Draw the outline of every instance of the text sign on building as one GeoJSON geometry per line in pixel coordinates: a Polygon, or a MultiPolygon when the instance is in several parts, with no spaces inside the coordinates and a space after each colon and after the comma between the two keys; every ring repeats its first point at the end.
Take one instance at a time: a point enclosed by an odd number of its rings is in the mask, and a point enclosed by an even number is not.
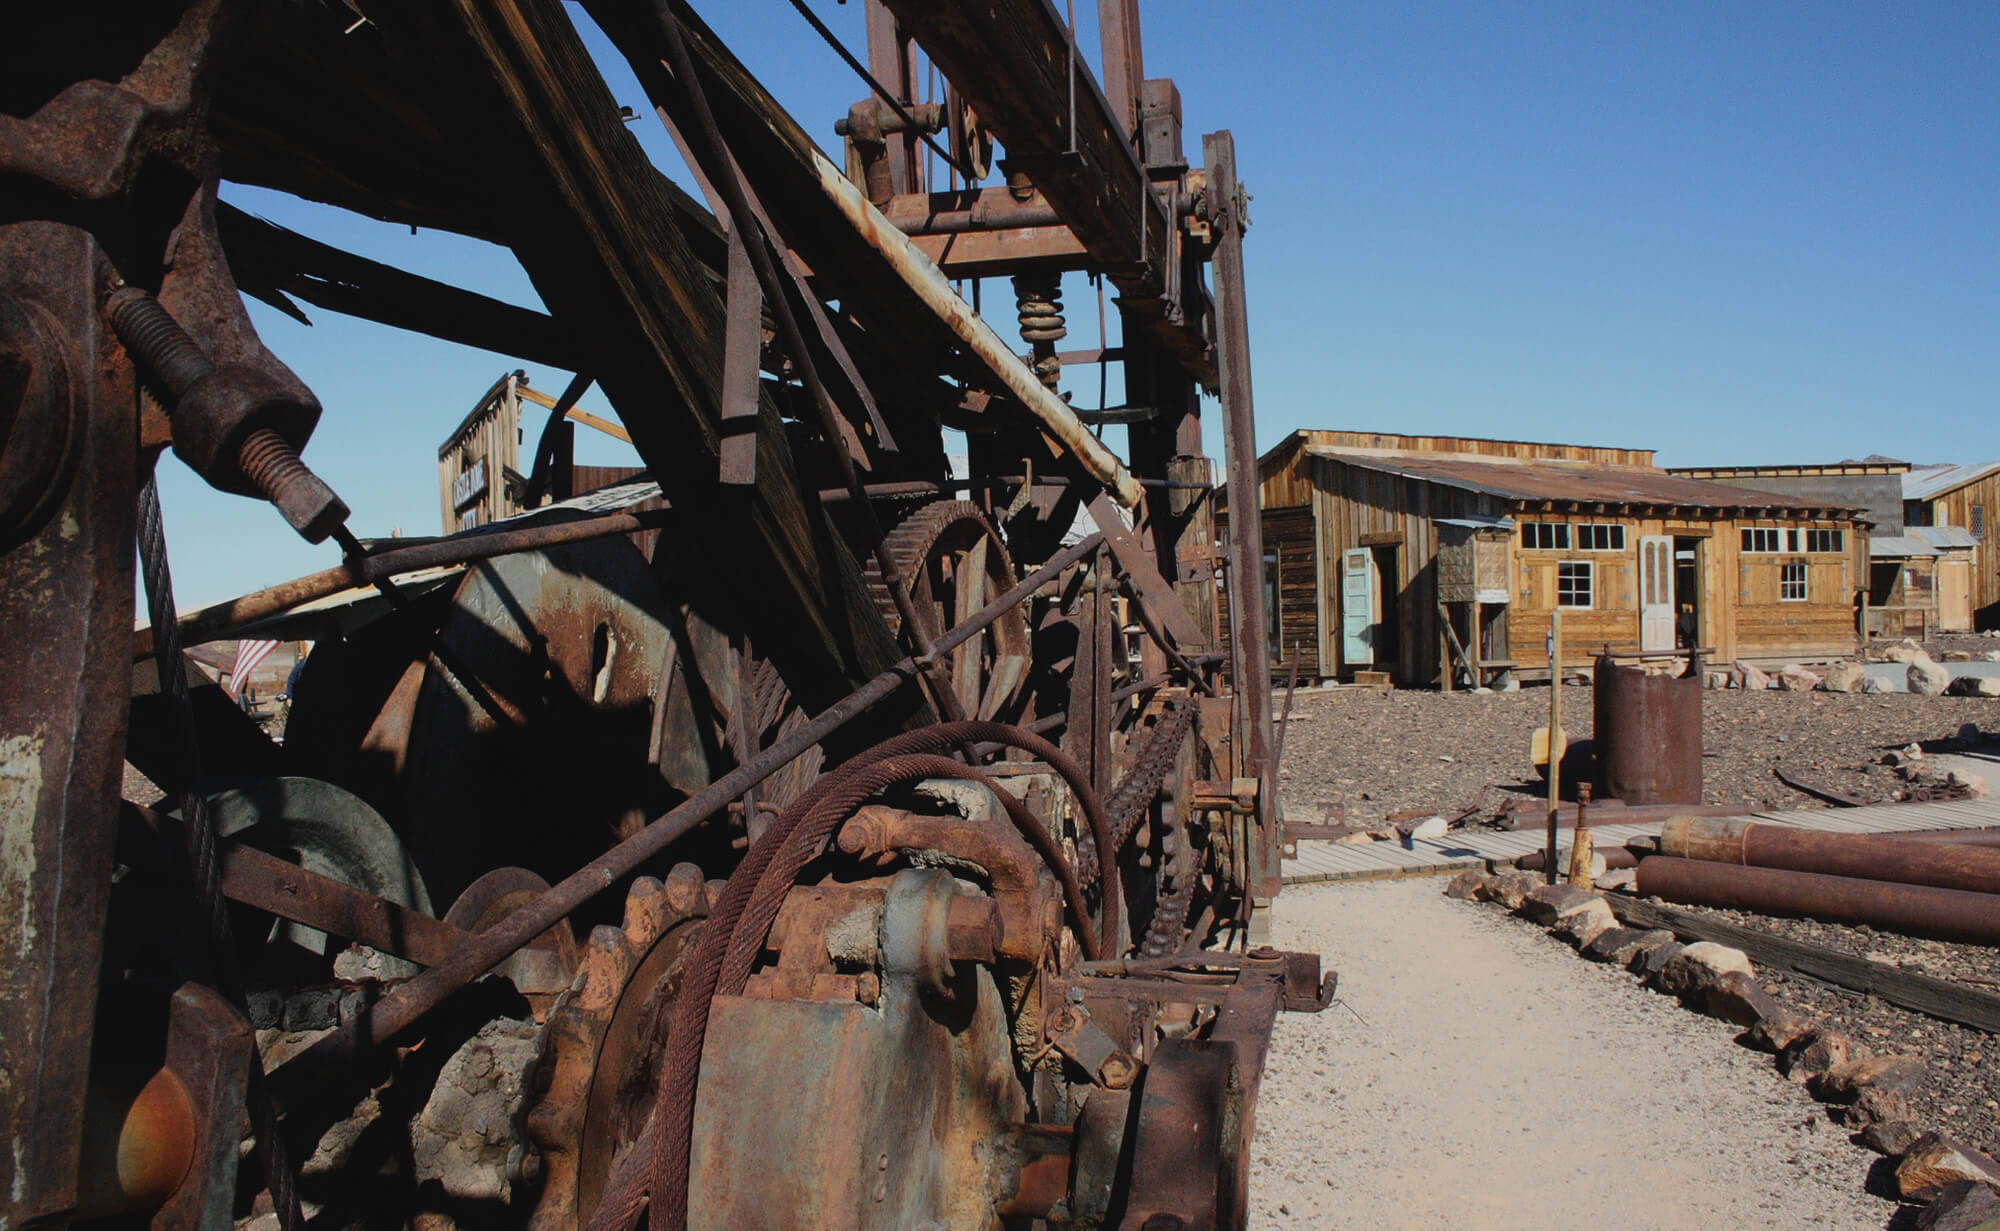
{"type": "Polygon", "coordinates": [[[452,499],[454,509],[461,509],[483,497],[487,490],[487,480],[486,457],[481,457],[452,481],[452,499]]]}

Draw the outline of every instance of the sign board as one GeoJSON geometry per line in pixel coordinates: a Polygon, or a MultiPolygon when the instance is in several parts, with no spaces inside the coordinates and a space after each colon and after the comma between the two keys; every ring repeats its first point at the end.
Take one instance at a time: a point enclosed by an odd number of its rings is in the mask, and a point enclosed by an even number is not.
{"type": "Polygon", "coordinates": [[[459,509],[482,498],[486,493],[488,485],[487,476],[487,459],[482,456],[452,481],[452,500],[454,509],[459,509]]]}

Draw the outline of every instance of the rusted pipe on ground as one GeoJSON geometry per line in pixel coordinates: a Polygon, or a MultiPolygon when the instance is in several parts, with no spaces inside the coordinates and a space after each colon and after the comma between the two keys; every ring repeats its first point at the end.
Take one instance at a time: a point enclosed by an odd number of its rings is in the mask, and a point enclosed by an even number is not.
{"type": "Polygon", "coordinates": [[[1899,842],[1868,834],[1836,833],[1722,818],[1677,817],[1663,824],[1659,853],[1669,856],[1756,867],[1773,868],[1993,894],[2000,893],[2000,850],[1941,842],[1899,842]]]}
{"type": "MultiPolygon", "coordinates": [[[[355,1056],[400,1034],[446,999],[617,882],[806,751],[895,692],[917,675],[914,661],[907,658],[878,675],[797,730],[575,872],[519,910],[472,938],[447,958],[374,1003],[354,1021],[333,1031],[273,1075],[272,1089],[281,1102],[310,1088],[322,1075],[324,1065],[348,1063],[355,1056]]],[[[1102,536],[1094,534],[1051,558],[1047,563],[957,626],[937,638],[936,649],[944,653],[964,642],[1100,546],[1102,536]]]]}
{"type": "MultiPolygon", "coordinates": [[[[655,509],[609,513],[514,529],[480,530],[432,542],[386,550],[190,613],[178,621],[183,643],[190,646],[225,637],[245,624],[276,615],[343,590],[369,586],[407,572],[468,563],[517,552],[552,547],[662,527],[672,515],[671,510],[655,509]]],[[[152,628],[140,627],[134,634],[134,661],[145,661],[153,655],[152,628]]]]}
{"type": "MultiPolygon", "coordinates": [[[[1594,848],[1593,854],[1603,859],[1607,870],[1628,869],[1637,867],[1641,859],[1652,853],[1621,845],[1594,848]]],[[[1545,869],[1546,851],[1536,850],[1521,856],[1515,862],[1515,868],[1522,871],[1541,871],[1545,869]]],[[[1566,859],[1566,855],[1559,855],[1559,863],[1566,859]]],[[[1560,848],[1566,852],[1569,848],[1560,848]]]]}
{"type": "Polygon", "coordinates": [[[1905,934],[1959,942],[2000,946],[2000,896],[1957,890],[1652,855],[1638,864],[1637,893],[1671,902],[1813,919],[1833,923],[1868,926],[1905,934]]]}

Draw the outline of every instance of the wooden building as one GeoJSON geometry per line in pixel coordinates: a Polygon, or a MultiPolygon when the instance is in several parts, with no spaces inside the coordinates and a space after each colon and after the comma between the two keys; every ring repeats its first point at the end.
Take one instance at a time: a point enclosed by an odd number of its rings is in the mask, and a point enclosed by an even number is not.
{"type": "Polygon", "coordinates": [[[1857,598],[1867,579],[1866,521],[1852,505],[1676,476],[1653,467],[1651,450],[1481,439],[1306,430],[1295,433],[1259,459],[1267,591],[1277,597],[1272,657],[1284,665],[1298,646],[1302,676],[1347,677],[1360,670],[1386,670],[1400,684],[1438,683],[1444,662],[1534,678],[1547,676],[1545,641],[1553,610],[1562,609],[1567,665],[1585,665],[1598,650],[1662,650],[1693,642],[1724,663],[1738,657],[1769,664],[1851,655],[1857,639],[1857,598]]]}
{"type": "Polygon", "coordinates": [[[1926,638],[1935,633],[1969,632],[1973,627],[1971,580],[1974,574],[1977,542],[1962,526],[1910,526],[1893,535],[1871,533],[1868,544],[1870,566],[1866,617],[1869,636],[1926,638]]]}
{"type": "Polygon", "coordinates": [[[1909,527],[1953,527],[1963,529],[1972,541],[1967,588],[1972,626],[1982,630],[2000,628],[2000,555],[1990,544],[1988,522],[2000,507],[2000,461],[1976,464],[1915,467],[1903,477],[1904,521],[1909,527]]]}
{"type": "MultiPolygon", "coordinates": [[[[510,517],[525,510],[533,458],[524,474],[521,459],[523,403],[554,410],[557,401],[527,385],[526,373],[514,370],[498,378],[439,447],[438,458],[442,527],[447,534],[510,517]]],[[[579,422],[629,444],[631,439],[622,427],[573,407],[553,430],[546,483],[536,503],[565,499],[637,475],[640,467],[579,465],[574,462],[574,425],[579,422]]]]}

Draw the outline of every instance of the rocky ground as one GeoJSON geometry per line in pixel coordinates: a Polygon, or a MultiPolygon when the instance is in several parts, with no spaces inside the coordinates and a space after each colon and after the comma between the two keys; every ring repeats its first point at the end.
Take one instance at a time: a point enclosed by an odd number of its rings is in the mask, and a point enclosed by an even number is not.
{"type": "MultiPolygon", "coordinates": [[[[1548,722],[1550,699],[1547,686],[1531,686],[1512,694],[1358,689],[1298,692],[1286,736],[1280,783],[1287,812],[1294,820],[1320,820],[1323,802],[1337,804],[1350,822],[1371,823],[1398,811],[1423,808],[1453,815],[1474,804],[1488,816],[1510,795],[1539,796],[1546,789],[1529,759],[1532,734],[1548,722]]],[[[1824,806],[1777,781],[1772,768],[1781,763],[1791,775],[1867,801],[1885,801],[1906,785],[1881,762],[1884,752],[1916,742],[1934,751],[1948,745],[1967,722],[2000,731],[2000,704],[1990,698],[1714,690],[1703,692],[1704,798],[1711,803],[1750,803],[1761,809],[1824,806]]],[[[1591,732],[1591,689],[1573,684],[1563,689],[1563,725],[1574,740],[1591,732]]]]}

